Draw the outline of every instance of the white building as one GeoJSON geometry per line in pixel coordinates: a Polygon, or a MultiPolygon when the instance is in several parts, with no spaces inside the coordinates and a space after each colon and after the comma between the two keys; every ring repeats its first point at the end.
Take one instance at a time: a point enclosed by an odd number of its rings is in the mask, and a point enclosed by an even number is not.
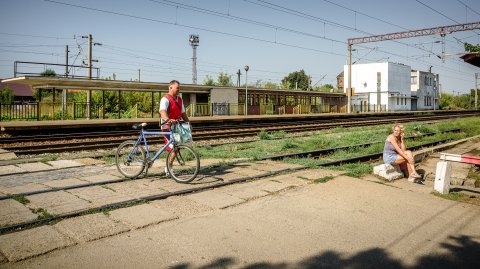
{"type": "Polygon", "coordinates": [[[411,80],[412,104],[412,110],[435,110],[439,108],[439,75],[428,72],[419,71],[415,70],[411,70],[411,80]]]}
{"type": "MultiPolygon", "coordinates": [[[[358,64],[352,65],[352,80],[351,84],[354,92],[352,99],[353,111],[402,111],[411,110],[411,87],[410,83],[411,67],[403,64],[388,62],[380,63],[358,64]]],[[[348,85],[348,65],[344,65],[344,93],[348,85]]]]}

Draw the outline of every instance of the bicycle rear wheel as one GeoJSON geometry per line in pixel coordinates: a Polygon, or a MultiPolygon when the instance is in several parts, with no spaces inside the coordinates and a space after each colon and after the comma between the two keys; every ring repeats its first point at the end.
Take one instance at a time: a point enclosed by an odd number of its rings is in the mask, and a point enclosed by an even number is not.
{"type": "Polygon", "coordinates": [[[173,150],[169,151],[166,158],[167,160],[166,164],[169,173],[172,178],[176,181],[180,183],[186,183],[190,182],[195,179],[199,171],[200,167],[200,160],[198,155],[190,146],[186,145],[176,145],[173,150]],[[172,166],[169,161],[173,156],[174,160],[172,166]]]}
{"type": "Polygon", "coordinates": [[[129,178],[134,178],[140,175],[145,168],[146,162],[146,154],[143,148],[139,145],[135,146],[135,141],[130,140],[126,141],[119,145],[116,152],[116,160],[115,158],[117,168],[122,175],[129,178]]]}

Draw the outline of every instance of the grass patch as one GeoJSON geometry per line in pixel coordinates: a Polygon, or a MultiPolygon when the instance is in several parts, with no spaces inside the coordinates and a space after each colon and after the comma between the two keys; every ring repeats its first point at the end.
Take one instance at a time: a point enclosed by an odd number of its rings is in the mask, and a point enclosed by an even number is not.
{"type": "Polygon", "coordinates": [[[28,204],[31,202],[23,195],[15,195],[11,198],[13,199],[20,203],[24,205],[28,204]]]}
{"type": "Polygon", "coordinates": [[[367,174],[373,173],[373,169],[372,165],[368,164],[360,163],[354,163],[352,164],[346,164],[338,166],[329,166],[324,168],[332,170],[342,171],[344,172],[343,174],[347,176],[359,178],[367,174]]]}
{"type": "Polygon", "coordinates": [[[456,192],[451,192],[447,194],[441,194],[437,192],[432,192],[435,196],[454,201],[468,203],[478,205],[480,205],[480,197],[473,195],[469,195],[464,193],[456,192]]]}
{"type": "Polygon", "coordinates": [[[320,183],[325,183],[333,179],[335,177],[333,176],[327,176],[313,180],[313,183],[317,184],[320,183]]]}
{"type": "Polygon", "coordinates": [[[47,212],[48,211],[42,208],[37,208],[39,209],[32,209],[32,212],[39,215],[38,218],[39,219],[45,219],[51,218],[55,217],[51,214],[47,212]]]}
{"type": "Polygon", "coordinates": [[[258,133],[258,137],[262,140],[266,140],[270,139],[270,135],[268,133],[265,129],[263,129],[258,133]]]}
{"type": "Polygon", "coordinates": [[[41,161],[40,162],[46,163],[50,161],[54,161],[58,159],[60,157],[57,155],[49,154],[47,155],[42,157],[41,161]]]}

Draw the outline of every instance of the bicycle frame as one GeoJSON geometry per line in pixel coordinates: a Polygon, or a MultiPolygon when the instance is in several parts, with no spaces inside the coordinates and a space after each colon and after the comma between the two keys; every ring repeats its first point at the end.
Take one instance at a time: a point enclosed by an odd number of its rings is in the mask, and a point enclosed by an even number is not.
{"type": "Polygon", "coordinates": [[[159,150],[157,152],[149,161],[152,162],[156,160],[166,149],[166,148],[172,144],[174,144],[175,140],[173,135],[173,131],[160,132],[154,131],[145,131],[144,132],[143,127],[140,132],[140,135],[135,144],[134,148],[143,143],[145,147],[147,158],[150,158],[150,152],[148,146],[147,136],[150,135],[170,135],[170,138],[167,144],[166,144],[159,150]]]}

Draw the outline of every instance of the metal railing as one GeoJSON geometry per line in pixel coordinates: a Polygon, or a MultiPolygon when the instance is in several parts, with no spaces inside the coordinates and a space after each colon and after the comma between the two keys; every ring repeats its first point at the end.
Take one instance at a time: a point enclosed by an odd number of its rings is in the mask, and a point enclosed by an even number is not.
{"type": "Polygon", "coordinates": [[[35,103],[18,104],[12,103],[14,104],[0,104],[0,121],[24,120],[40,120],[39,115],[40,115],[39,111],[40,107],[36,101],[35,103]]]}

